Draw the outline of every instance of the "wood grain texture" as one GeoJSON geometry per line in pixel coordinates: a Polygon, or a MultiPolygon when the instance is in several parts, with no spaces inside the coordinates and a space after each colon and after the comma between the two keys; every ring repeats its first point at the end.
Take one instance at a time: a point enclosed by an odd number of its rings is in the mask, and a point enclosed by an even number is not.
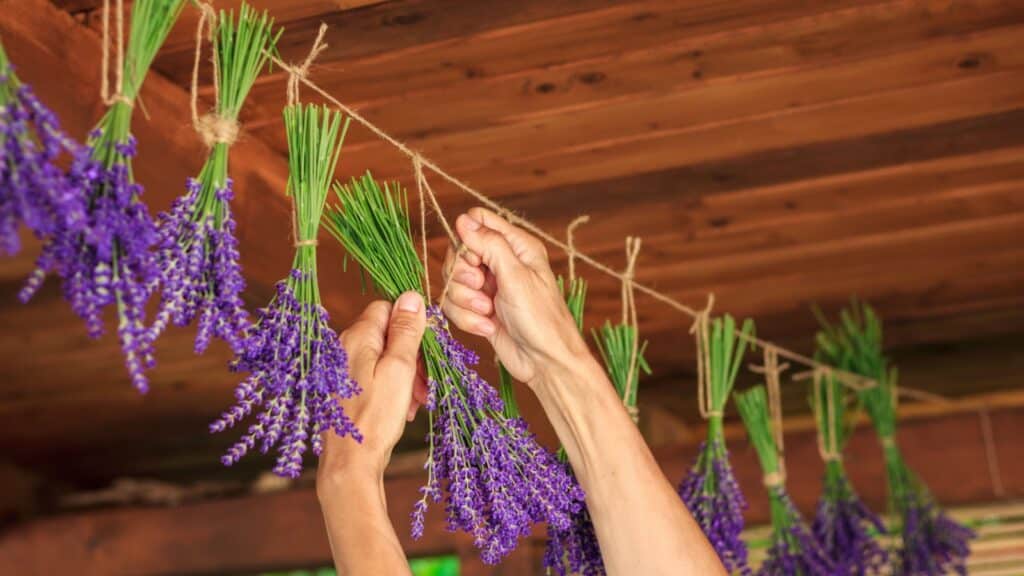
{"type": "MultiPolygon", "coordinates": [[[[854,293],[874,303],[887,321],[887,338],[908,382],[957,397],[1015,386],[1024,314],[1024,104],[1024,5],[1008,0],[838,0],[810,3],[785,0],[648,0],[402,1],[260,0],[285,28],[281,49],[284,61],[302,60],[321,21],[329,24],[328,49],[312,69],[312,79],[457,175],[557,235],[581,211],[594,217],[577,235],[579,249],[621,267],[625,235],[644,237],[637,279],[695,306],[715,291],[719,311],[756,318],[760,335],[808,353],[815,325],[808,309],[814,302],[833,312],[854,293]]],[[[258,460],[226,473],[214,460],[228,438],[208,438],[204,425],[226,405],[236,378],[223,371],[227,351],[192,357],[189,331],[173,331],[161,342],[153,394],[143,400],[128,388],[114,339],[90,342],[51,284],[28,308],[11,301],[35,256],[34,248],[0,264],[0,324],[0,377],[0,416],[12,424],[0,433],[0,451],[28,469],[81,486],[98,486],[119,475],[195,478],[249,477],[267,463],[258,460]]],[[[96,1],[57,1],[74,19],[43,0],[0,0],[0,33],[19,70],[79,137],[99,117],[96,1]]],[[[288,265],[285,143],[280,118],[285,76],[278,70],[260,79],[242,116],[247,132],[233,153],[232,171],[240,190],[236,204],[250,306],[260,306],[288,265]]],[[[135,118],[141,153],[137,169],[152,210],[165,208],[202,161],[202,149],[188,124],[186,87],[191,65],[196,12],[189,7],[158,57],[143,94],[151,119],[135,118]]],[[[691,320],[641,296],[640,319],[656,374],[640,393],[649,434],[670,443],[693,431],[691,320]]],[[[324,298],[339,329],[371,297],[360,293],[358,275],[341,272],[342,251],[326,239],[321,248],[324,298]]],[[[409,163],[361,130],[353,128],[340,165],[339,178],[365,171],[410,183],[409,163]]],[[[580,267],[591,283],[588,326],[619,316],[619,285],[580,267]]],[[[473,205],[467,197],[435,181],[447,215],[473,205]]],[[[440,225],[428,222],[435,272],[446,247],[440,225]]],[[[422,422],[407,434],[402,448],[419,448],[422,422]]],[[[804,410],[801,393],[787,394],[787,411],[804,410]]],[[[531,407],[541,435],[551,440],[536,405],[531,407]]],[[[564,255],[551,254],[556,270],[565,270],[564,255]]]]}

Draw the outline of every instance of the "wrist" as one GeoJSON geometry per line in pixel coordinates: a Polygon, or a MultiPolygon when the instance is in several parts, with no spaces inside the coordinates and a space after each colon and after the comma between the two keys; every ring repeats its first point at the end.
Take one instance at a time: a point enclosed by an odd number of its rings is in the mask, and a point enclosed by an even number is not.
{"type": "Polygon", "coordinates": [[[363,486],[374,486],[382,483],[384,474],[389,458],[373,453],[369,450],[363,450],[362,446],[356,445],[347,450],[335,450],[325,449],[321,457],[317,472],[317,494],[320,499],[350,493],[352,487],[363,486]]]}

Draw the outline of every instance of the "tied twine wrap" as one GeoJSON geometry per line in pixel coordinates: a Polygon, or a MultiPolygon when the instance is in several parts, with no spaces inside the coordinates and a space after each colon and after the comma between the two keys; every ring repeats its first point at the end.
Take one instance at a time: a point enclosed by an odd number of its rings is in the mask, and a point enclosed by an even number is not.
{"type": "Polygon", "coordinates": [[[688,332],[695,335],[696,345],[697,367],[698,406],[701,417],[706,420],[713,417],[722,418],[723,411],[712,406],[712,386],[710,370],[710,343],[709,326],[710,316],[714,303],[714,293],[709,293],[705,308],[694,313],[694,320],[688,332]]]}
{"type": "Polygon", "coordinates": [[[790,367],[788,363],[778,364],[778,349],[773,345],[769,344],[764,347],[764,366],[749,366],[751,371],[764,375],[765,378],[773,438],[777,454],[779,467],[778,471],[766,474],[763,479],[765,486],[777,486],[784,483],[786,475],[782,409],[780,373],[790,367]]]}
{"type": "Polygon", "coordinates": [[[286,90],[288,104],[292,105],[299,102],[299,88],[301,83],[306,80],[310,68],[314,61],[328,46],[324,41],[327,28],[326,23],[321,23],[316,37],[309,53],[304,61],[299,65],[279,63],[289,74],[286,90]]]}
{"type": "Polygon", "coordinates": [[[627,262],[622,277],[622,324],[631,326],[633,334],[629,363],[623,398],[623,402],[634,423],[639,423],[639,412],[638,407],[627,404],[633,393],[634,379],[638,380],[639,331],[638,320],[633,287],[633,279],[635,275],[635,267],[641,245],[641,239],[637,237],[626,237],[626,254],[627,262]]]}
{"type": "Polygon", "coordinates": [[[202,2],[197,5],[201,11],[196,30],[194,59],[191,82],[191,91],[190,108],[193,128],[200,136],[206,147],[210,148],[219,143],[230,145],[237,140],[240,127],[236,119],[213,113],[200,115],[198,109],[198,90],[199,70],[205,28],[207,37],[213,48],[211,58],[215,101],[219,101],[220,95],[219,76],[216,41],[217,15],[212,5],[206,2],[202,2]]]}
{"type": "Polygon", "coordinates": [[[124,104],[130,108],[134,107],[134,101],[123,94],[124,54],[124,11],[123,0],[116,0],[115,6],[116,36],[115,41],[116,51],[115,82],[114,91],[111,95],[110,86],[110,10],[110,0],[104,0],[102,12],[101,73],[101,99],[108,106],[118,103],[124,104]]]}

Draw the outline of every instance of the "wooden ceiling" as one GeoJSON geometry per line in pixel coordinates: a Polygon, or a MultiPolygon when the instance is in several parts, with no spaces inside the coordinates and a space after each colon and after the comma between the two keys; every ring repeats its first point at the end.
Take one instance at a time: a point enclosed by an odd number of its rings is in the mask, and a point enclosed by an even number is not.
{"type": "MultiPolygon", "coordinates": [[[[832,312],[854,294],[873,302],[886,320],[892,353],[901,363],[905,384],[955,397],[1018,388],[1024,361],[1024,111],[1024,3],[1010,0],[697,0],[523,0],[519,2],[423,0],[251,0],[271,11],[286,28],[280,47],[284,61],[302,61],[321,22],[328,23],[327,48],[311,71],[312,80],[448,170],[556,235],[580,212],[593,217],[577,234],[580,249],[618,268],[626,234],[644,238],[637,279],[696,306],[714,291],[718,310],[756,318],[760,335],[808,353],[815,324],[808,307],[815,302],[832,312]]],[[[189,331],[171,332],[161,343],[152,394],[141,399],[129,387],[114,338],[90,342],[52,284],[28,307],[13,299],[35,256],[31,251],[0,265],[0,453],[12,465],[50,485],[78,488],[100,486],[127,474],[191,480],[229,477],[215,458],[230,438],[210,438],[205,425],[228,404],[236,378],[223,369],[229,357],[223,349],[193,357],[189,331]]],[[[58,112],[71,133],[81,137],[98,117],[98,0],[0,0],[0,32],[20,72],[58,112]]],[[[291,260],[284,193],[286,150],[281,119],[285,76],[279,71],[259,80],[243,116],[246,132],[232,158],[249,303],[262,303],[291,260]]],[[[203,148],[189,127],[187,101],[196,14],[189,8],[162,51],[142,95],[151,118],[135,117],[141,150],[136,169],[153,211],[165,208],[203,161],[203,148]]],[[[641,296],[640,317],[656,375],[643,385],[641,404],[649,434],[697,420],[692,394],[693,354],[687,318],[641,296]]],[[[338,176],[373,173],[410,183],[409,162],[361,128],[347,139],[338,176]]],[[[340,270],[342,251],[325,240],[321,250],[325,299],[339,328],[366,302],[355,277],[340,270]]],[[[591,325],[619,315],[619,289],[612,280],[582,268],[593,284],[588,312],[591,325]]],[[[473,204],[457,191],[434,182],[448,216],[473,204]]],[[[430,246],[436,264],[446,244],[435,221],[430,246]]],[[[800,391],[786,396],[789,409],[802,410],[807,402],[800,391]]],[[[417,448],[423,430],[411,430],[406,447],[417,448]]],[[[241,468],[246,476],[267,466],[255,460],[241,468]]],[[[564,254],[552,254],[557,268],[564,268],[564,254]]],[[[206,78],[200,94],[213,94],[206,78]]]]}

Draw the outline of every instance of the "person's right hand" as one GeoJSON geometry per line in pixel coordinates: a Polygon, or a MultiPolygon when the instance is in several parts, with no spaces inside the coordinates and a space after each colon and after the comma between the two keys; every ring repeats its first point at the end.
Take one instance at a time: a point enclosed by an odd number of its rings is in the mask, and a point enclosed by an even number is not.
{"type": "Polygon", "coordinates": [[[541,241],[492,212],[482,208],[473,208],[456,220],[456,229],[466,249],[457,254],[449,248],[445,263],[446,277],[451,277],[447,295],[443,303],[445,314],[462,330],[488,339],[502,362],[514,378],[532,387],[550,368],[564,365],[589,352],[571,317],[550,266],[546,250],[541,241]]]}

